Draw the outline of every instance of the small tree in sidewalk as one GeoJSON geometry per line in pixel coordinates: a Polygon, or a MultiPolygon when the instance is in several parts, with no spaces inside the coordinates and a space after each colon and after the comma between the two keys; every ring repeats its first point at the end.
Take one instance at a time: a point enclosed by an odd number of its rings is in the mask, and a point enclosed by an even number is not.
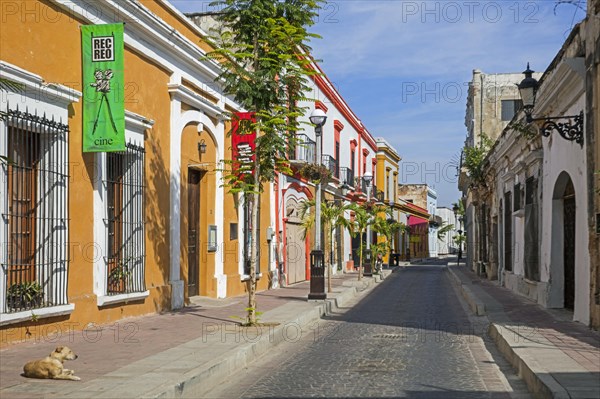
{"type": "Polygon", "coordinates": [[[384,256],[388,253],[391,257],[393,238],[399,232],[405,231],[406,227],[404,224],[393,219],[393,209],[387,206],[382,205],[373,207],[373,213],[375,214],[373,224],[373,230],[385,240],[379,242],[376,248],[379,253],[384,256]]]}
{"type": "MultiPolygon", "coordinates": [[[[331,261],[332,257],[334,237],[333,237],[335,229],[339,227],[344,228],[349,226],[350,221],[345,216],[345,212],[349,209],[349,205],[335,203],[323,201],[321,205],[321,217],[323,228],[323,232],[325,235],[325,247],[329,248],[330,254],[325,260],[325,267],[327,271],[327,276],[328,292],[332,292],[331,277],[333,265],[331,261]]],[[[314,213],[310,211],[315,207],[315,200],[303,201],[299,212],[302,223],[304,238],[306,238],[308,232],[313,228],[315,220],[314,213]]]]}
{"type": "MultiPolygon", "coordinates": [[[[368,227],[372,222],[373,217],[371,213],[372,208],[369,204],[359,205],[353,202],[349,207],[354,213],[354,218],[349,225],[349,229],[353,237],[357,235],[361,238],[359,248],[359,257],[358,280],[362,280],[363,274],[363,244],[362,239],[368,227]]],[[[367,239],[371,239],[368,236],[367,239]]]]}
{"type": "Polygon", "coordinates": [[[242,193],[251,205],[251,230],[249,279],[247,283],[248,300],[246,325],[256,325],[256,273],[259,256],[259,216],[260,197],[264,184],[273,180],[278,172],[290,172],[287,157],[288,145],[293,144],[300,126],[298,119],[306,110],[298,105],[304,98],[302,93],[309,91],[307,76],[317,73],[310,66],[312,61],[308,55],[310,50],[307,43],[315,35],[308,32],[307,27],[312,25],[320,4],[320,0],[218,0],[210,4],[222,10],[217,16],[220,30],[211,37],[216,48],[209,55],[225,68],[216,80],[223,84],[225,93],[234,97],[235,101],[248,111],[254,114],[254,119],[249,123],[240,124],[238,134],[255,132],[256,136],[251,178],[240,178],[240,174],[230,173],[225,177],[226,183],[232,193],[242,193]]]}

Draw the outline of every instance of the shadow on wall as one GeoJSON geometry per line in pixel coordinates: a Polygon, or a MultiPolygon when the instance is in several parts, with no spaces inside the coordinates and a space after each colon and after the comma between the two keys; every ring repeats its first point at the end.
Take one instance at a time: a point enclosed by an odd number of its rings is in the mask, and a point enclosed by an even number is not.
{"type": "MultiPolygon", "coordinates": [[[[168,145],[161,145],[159,135],[155,134],[151,135],[146,134],[146,153],[147,165],[146,170],[148,174],[146,178],[147,183],[146,194],[146,225],[147,237],[152,247],[151,256],[146,250],[146,264],[159,270],[162,276],[162,281],[152,281],[147,278],[146,284],[148,289],[153,288],[157,290],[158,296],[154,298],[154,304],[156,311],[169,310],[171,291],[168,283],[170,278],[169,273],[170,260],[169,243],[170,225],[169,221],[170,215],[170,183],[169,166],[165,161],[163,154],[168,145]]],[[[175,203],[179,202],[178,197],[175,203]]]]}

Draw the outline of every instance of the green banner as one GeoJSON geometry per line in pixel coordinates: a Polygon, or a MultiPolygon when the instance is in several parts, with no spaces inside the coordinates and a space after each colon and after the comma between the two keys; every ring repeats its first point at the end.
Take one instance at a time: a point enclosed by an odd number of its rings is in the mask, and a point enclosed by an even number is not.
{"type": "Polygon", "coordinates": [[[115,24],[82,26],[83,84],[83,152],[112,152],[125,150],[125,120],[124,97],[124,63],[123,59],[124,47],[123,34],[125,26],[121,23],[115,24]]]}

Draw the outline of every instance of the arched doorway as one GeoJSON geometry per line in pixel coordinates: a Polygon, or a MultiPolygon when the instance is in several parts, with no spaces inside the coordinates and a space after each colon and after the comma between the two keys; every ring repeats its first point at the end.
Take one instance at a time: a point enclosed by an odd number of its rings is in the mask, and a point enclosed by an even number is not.
{"type": "Polygon", "coordinates": [[[300,202],[295,198],[289,198],[286,203],[286,209],[285,214],[287,219],[285,224],[286,244],[286,271],[287,283],[292,284],[306,280],[306,235],[302,226],[302,222],[300,212],[300,202]]]}
{"type": "Polygon", "coordinates": [[[218,224],[214,210],[216,206],[216,190],[218,185],[215,172],[217,145],[210,130],[205,126],[200,132],[198,122],[193,121],[187,124],[183,129],[181,137],[181,184],[180,213],[181,217],[180,232],[180,255],[182,278],[185,283],[184,290],[186,298],[199,295],[206,296],[216,296],[216,288],[213,277],[215,273],[216,262],[215,253],[208,245],[209,239],[209,226],[218,224]]]}
{"type": "Polygon", "coordinates": [[[563,200],[563,250],[564,272],[564,307],[573,310],[575,297],[575,248],[576,216],[575,193],[574,187],[570,178],[565,187],[562,198],[563,200]]]}
{"type": "Polygon", "coordinates": [[[567,172],[563,171],[558,176],[554,186],[552,198],[552,217],[550,259],[550,285],[547,306],[553,308],[563,308],[574,310],[575,306],[576,275],[575,266],[576,262],[575,251],[576,244],[575,240],[576,232],[576,198],[574,186],[571,177],[567,172]]]}

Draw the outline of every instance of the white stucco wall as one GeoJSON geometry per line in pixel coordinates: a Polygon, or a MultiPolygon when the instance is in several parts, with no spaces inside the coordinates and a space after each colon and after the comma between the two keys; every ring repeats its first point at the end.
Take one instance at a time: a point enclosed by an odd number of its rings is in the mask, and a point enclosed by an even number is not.
{"type": "MultiPolygon", "coordinates": [[[[553,132],[550,137],[543,139],[544,160],[543,165],[543,180],[542,241],[541,256],[542,272],[552,283],[549,290],[548,307],[560,307],[564,291],[564,259],[562,255],[562,228],[562,200],[555,198],[563,193],[557,192],[556,186],[560,176],[567,172],[574,186],[576,207],[575,228],[575,298],[573,319],[589,325],[589,314],[590,299],[589,293],[590,281],[590,261],[588,247],[589,232],[587,223],[588,193],[586,170],[586,142],[581,145],[573,141],[568,141],[561,137],[557,132],[553,132]]],[[[582,76],[578,72],[578,67],[582,65],[584,59],[572,58],[563,60],[547,78],[538,95],[542,100],[536,108],[537,113],[556,115],[576,115],[585,109],[585,95],[582,76]]]]}

